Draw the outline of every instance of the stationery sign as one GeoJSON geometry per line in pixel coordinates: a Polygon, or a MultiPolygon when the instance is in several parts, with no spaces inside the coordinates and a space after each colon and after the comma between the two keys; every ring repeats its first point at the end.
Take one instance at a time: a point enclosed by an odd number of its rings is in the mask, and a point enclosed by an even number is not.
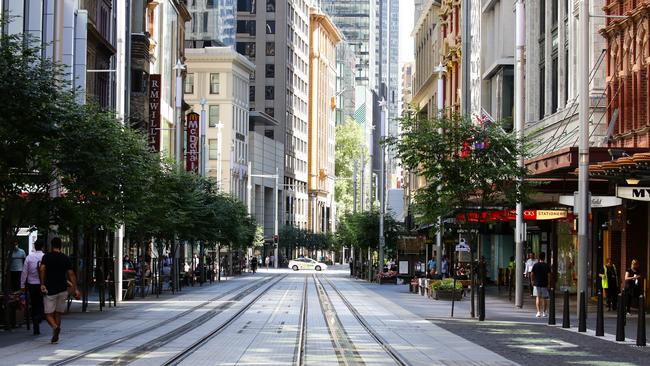
{"type": "Polygon", "coordinates": [[[650,201],[650,187],[632,187],[626,186],[628,187],[617,187],[617,196],[624,199],[636,200],[645,201],[650,201]]]}
{"type": "Polygon", "coordinates": [[[199,133],[200,115],[193,112],[187,115],[186,130],[186,144],[187,148],[186,159],[186,170],[189,172],[199,173],[199,133]]]}
{"type": "Polygon", "coordinates": [[[148,129],[149,145],[152,150],[157,152],[160,151],[160,133],[161,129],[160,114],[160,103],[161,81],[161,74],[151,74],[149,77],[149,108],[148,129]]]}

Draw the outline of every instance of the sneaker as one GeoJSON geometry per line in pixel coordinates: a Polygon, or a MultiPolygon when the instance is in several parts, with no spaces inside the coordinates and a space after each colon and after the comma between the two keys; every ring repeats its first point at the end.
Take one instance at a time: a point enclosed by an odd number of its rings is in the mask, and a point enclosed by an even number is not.
{"type": "Polygon", "coordinates": [[[61,330],[60,327],[58,327],[53,330],[53,334],[51,339],[51,343],[54,344],[58,343],[60,330],[61,330]]]}
{"type": "Polygon", "coordinates": [[[541,313],[539,312],[537,312],[536,315],[537,318],[541,317],[541,313]]]}
{"type": "Polygon", "coordinates": [[[548,313],[547,312],[543,312],[543,317],[548,317],[548,313]]]}

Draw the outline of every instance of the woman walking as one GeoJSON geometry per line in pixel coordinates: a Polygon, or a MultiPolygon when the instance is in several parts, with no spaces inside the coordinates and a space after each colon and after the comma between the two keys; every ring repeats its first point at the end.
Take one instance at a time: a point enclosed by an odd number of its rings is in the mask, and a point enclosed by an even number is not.
{"type": "Polygon", "coordinates": [[[626,310],[629,315],[632,299],[637,298],[640,294],[641,285],[640,284],[640,279],[639,264],[637,260],[633,258],[630,268],[626,270],[625,277],[625,284],[626,306],[626,310]]]}

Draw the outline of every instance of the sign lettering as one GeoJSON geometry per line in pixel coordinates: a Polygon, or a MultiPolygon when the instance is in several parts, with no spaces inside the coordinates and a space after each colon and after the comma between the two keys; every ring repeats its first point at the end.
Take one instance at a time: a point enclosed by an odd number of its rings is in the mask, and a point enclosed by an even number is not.
{"type": "Polygon", "coordinates": [[[149,77],[149,108],[148,129],[149,145],[152,150],[157,152],[160,151],[160,137],[161,133],[160,110],[160,96],[161,74],[151,74],[149,77]]]}
{"type": "Polygon", "coordinates": [[[186,161],[186,171],[199,174],[199,161],[200,157],[199,144],[199,129],[200,115],[193,112],[187,115],[186,132],[186,142],[187,146],[186,161]]]}
{"type": "Polygon", "coordinates": [[[650,201],[650,187],[617,187],[617,196],[621,198],[635,200],[650,201]]]}

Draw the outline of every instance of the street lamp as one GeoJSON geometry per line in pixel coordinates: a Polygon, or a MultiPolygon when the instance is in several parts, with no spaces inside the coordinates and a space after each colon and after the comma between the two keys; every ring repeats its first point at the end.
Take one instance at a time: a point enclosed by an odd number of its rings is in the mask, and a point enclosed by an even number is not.
{"type": "Polygon", "coordinates": [[[181,171],[182,159],[182,152],[183,148],[182,139],[183,134],[182,121],[182,100],[183,96],[182,79],[182,72],[186,69],[186,65],[182,63],[179,58],[173,69],[176,73],[176,97],[175,101],[176,115],[176,129],[175,127],[176,135],[176,140],[175,160],[177,164],[177,168],[179,172],[181,171]]]}
{"type": "Polygon", "coordinates": [[[200,175],[204,177],[206,176],[206,165],[207,159],[206,152],[207,154],[206,143],[206,131],[207,125],[206,120],[205,107],[207,100],[203,97],[198,101],[201,106],[201,114],[200,137],[200,175]]]}
{"type": "Polygon", "coordinates": [[[222,184],[222,170],[221,159],[222,153],[221,155],[222,143],[222,128],[224,127],[223,123],[219,120],[218,124],[216,126],[218,130],[217,143],[217,177],[218,187],[220,188],[222,184]]]}
{"type": "MultiPolygon", "coordinates": [[[[385,194],[385,148],[382,143],[380,146],[380,174],[378,187],[379,189],[380,202],[379,223],[379,271],[383,272],[385,239],[384,230],[385,194]]],[[[387,108],[387,104],[386,100],[382,98],[382,100],[378,103],[381,110],[380,114],[381,120],[380,133],[382,140],[385,136],[385,132],[387,108]]]]}
{"type": "MultiPolygon", "coordinates": [[[[446,71],[445,67],[440,63],[434,70],[437,75],[437,110],[438,118],[442,118],[444,111],[444,79],[446,71]]],[[[440,272],[442,264],[442,217],[438,215],[437,219],[437,223],[438,227],[436,235],[436,267],[440,272]]],[[[437,132],[442,135],[443,131],[440,127],[437,132]]],[[[428,263],[428,258],[425,258],[425,263],[428,263]]],[[[440,186],[437,188],[440,189],[440,186]]]]}

